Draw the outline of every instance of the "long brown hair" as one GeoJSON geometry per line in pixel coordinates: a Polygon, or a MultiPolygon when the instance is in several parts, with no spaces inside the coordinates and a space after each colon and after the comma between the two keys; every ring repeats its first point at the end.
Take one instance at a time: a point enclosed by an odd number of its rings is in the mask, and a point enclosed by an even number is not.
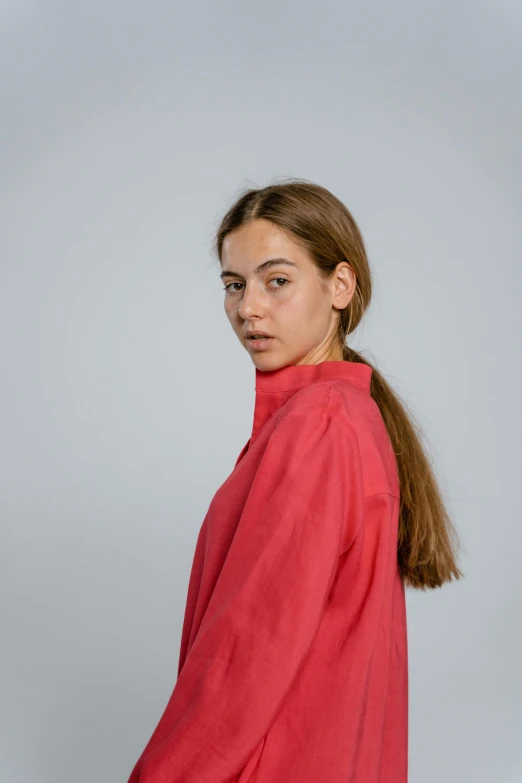
{"type": "Polygon", "coordinates": [[[393,445],[397,461],[400,484],[400,509],[398,543],[398,563],[403,583],[417,589],[431,589],[463,576],[456,562],[456,553],[460,546],[456,531],[445,507],[429,457],[422,445],[422,431],[405,405],[373,364],[346,344],[346,338],[358,326],[371,299],[372,286],[370,269],[364,242],[360,231],[348,208],[327,189],[304,179],[292,179],[262,187],[244,190],[222,218],[214,239],[214,249],[220,261],[224,239],[232,231],[259,218],[270,221],[289,234],[304,247],[324,280],[331,275],[340,261],[347,261],[353,269],[357,281],[354,295],[346,308],[340,312],[338,336],[345,360],[364,363],[372,367],[370,393],[379,408],[393,445]]]}

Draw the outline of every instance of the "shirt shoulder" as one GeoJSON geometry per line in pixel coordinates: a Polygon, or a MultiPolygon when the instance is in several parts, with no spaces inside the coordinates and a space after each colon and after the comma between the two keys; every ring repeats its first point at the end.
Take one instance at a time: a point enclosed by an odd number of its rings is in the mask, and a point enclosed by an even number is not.
{"type": "Polygon", "coordinates": [[[307,385],[297,391],[282,406],[276,414],[273,428],[269,438],[268,451],[275,449],[286,452],[286,459],[304,464],[305,456],[312,470],[322,458],[327,461],[339,456],[339,443],[347,444],[353,458],[359,455],[357,432],[347,411],[346,405],[330,380],[307,385]]]}
{"type": "Polygon", "coordinates": [[[353,425],[358,416],[368,417],[368,412],[376,412],[380,415],[378,407],[373,399],[366,390],[349,381],[342,379],[328,380],[317,382],[304,387],[295,392],[289,400],[283,405],[278,413],[278,420],[282,421],[286,416],[296,420],[300,418],[311,418],[315,420],[324,416],[335,420],[336,425],[342,427],[343,422],[348,427],[353,425]]]}
{"type": "Polygon", "coordinates": [[[318,382],[307,385],[295,391],[285,404],[280,411],[280,417],[284,416],[300,410],[312,407],[326,409],[329,402],[331,381],[325,381],[323,382],[318,382]]]}
{"type": "Polygon", "coordinates": [[[339,431],[346,433],[348,429],[356,438],[363,468],[366,495],[386,492],[400,497],[400,486],[397,461],[392,441],[377,403],[366,390],[352,383],[341,380],[332,383],[329,399],[329,413],[337,423],[339,431]]]}

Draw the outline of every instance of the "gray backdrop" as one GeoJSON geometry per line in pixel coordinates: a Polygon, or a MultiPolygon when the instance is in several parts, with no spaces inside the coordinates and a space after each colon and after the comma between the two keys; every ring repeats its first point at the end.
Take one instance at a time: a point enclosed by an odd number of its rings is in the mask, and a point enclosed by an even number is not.
{"type": "Polygon", "coordinates": [[[1,123],[0,438],[1,593],[0,780],[4,783],[123,783],[154,728],[175,683],[185,596],[196,537],[209,503],[251,433],[255,369],[226,321],[218,265],[209,248],[218,221],[240,188],[287,176],[305,177],[328,187],[350,207],[366,239],[375,285],[373,304],[353,342],[384,372],[422,426],[448,505],[462,538],[464,580],[427,594],[408,592],[410,676],[410,783],[520,783],[522,779],[521,576],[520,241],[522,6],[512,0],[372,3],[322,2],[29,2],[0,2],[1,123]]]}

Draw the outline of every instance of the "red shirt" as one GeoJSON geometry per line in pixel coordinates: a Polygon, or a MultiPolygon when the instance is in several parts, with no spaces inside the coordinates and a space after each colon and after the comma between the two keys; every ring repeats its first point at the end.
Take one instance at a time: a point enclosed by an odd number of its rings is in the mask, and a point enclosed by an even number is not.
{"type": "Polygon", "coordinates": [[[213,497],[198,536],[189,584],[182,634],[177,682],[163,714],[129,779],[129,783],[373,783],[407,783],[408,734],[408,667],[405,593],[397,562],[399,484],[395,455],[380,412],[370,393],[371,366],[347,361],[328,361],[313,365],[290,365],[269,372],[255,369],[256,393],[252,435],[238,456],[235,467],[213,497]]]}

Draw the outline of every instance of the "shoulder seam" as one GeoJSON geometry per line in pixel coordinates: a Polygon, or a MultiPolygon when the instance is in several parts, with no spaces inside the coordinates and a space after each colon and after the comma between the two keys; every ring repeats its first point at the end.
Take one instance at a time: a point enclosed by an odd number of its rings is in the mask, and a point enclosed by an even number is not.
{"type": "Polygon", "coordinates": [[[328,389],[328,394],[324,403],[325,408],[325,412],[328,412],[330,406],[330,402],[332,385],[330,382],[328,389]]]}

